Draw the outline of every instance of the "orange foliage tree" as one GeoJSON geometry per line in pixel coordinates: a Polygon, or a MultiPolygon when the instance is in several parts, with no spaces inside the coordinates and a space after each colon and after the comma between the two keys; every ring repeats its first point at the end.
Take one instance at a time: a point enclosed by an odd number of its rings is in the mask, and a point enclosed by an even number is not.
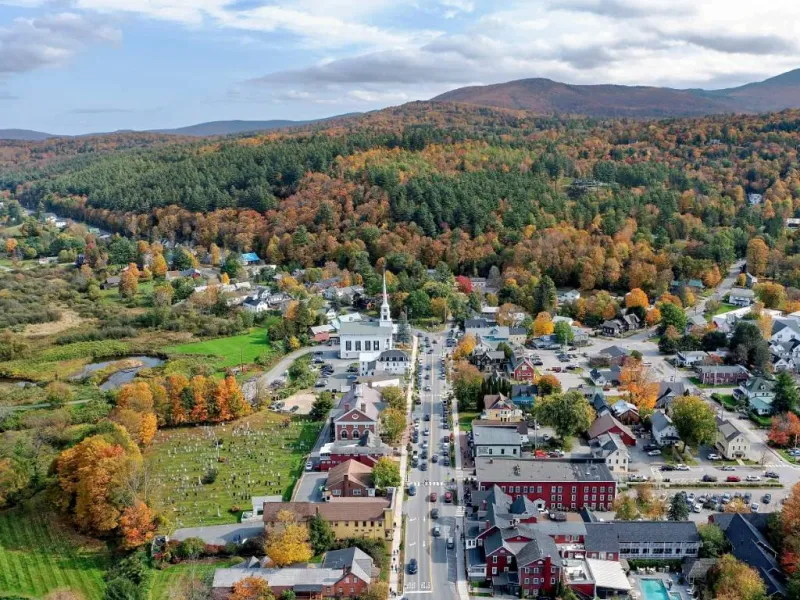
{"type": "Polygon", "coordinates": [[[797,441],[800,436],[800,418],[794,413],[790,411],[772,418],[772,424],[770,432],[768,436],[768,441],[772,444],[779,447],[786,447],[790,445],[796,445],[797,441]]]}
{"type": "Polygon", "coordinates": [[[129,550],[137,548],[151,541],[154,535],[156,528],[155,516],[151,509],[143,502],[137,500],[133,505],[129,506],[124,509],[119,521],[119,528],[123,547],[129,550]]]}
{"type": "Polygon", "coordinates": [[[649,305],[649,301],[646,293],[639,288],[633,288],[625,297],[625,304],[627,308],[633,308],[638,307],[647,308],[649,305]]]}
{"type": "Polygon", "coordinates": [[[471,355],[477,344],[475,336],[472,334],[465,334],[457,345],[453,353],[453,360],[456,361],[465,359],[471,355]]]}
{"type": "Polygon", "coordinates": [[[620,373],[620,389],[628,393],[630,401],[636,406],[641,414],[648,414],[653,411],[657,399],[659,386],[652,377],[649,370],[641,361],[634,358],[629,358],[625,360],[620,373]]]}
{"type": "Polygon", "coordinates": [[[273,600],[274,596],[266,581],[261,577],[250,576],[237,581],[233,586],[231,594],[228,595],[228,600],[273,600]]]}

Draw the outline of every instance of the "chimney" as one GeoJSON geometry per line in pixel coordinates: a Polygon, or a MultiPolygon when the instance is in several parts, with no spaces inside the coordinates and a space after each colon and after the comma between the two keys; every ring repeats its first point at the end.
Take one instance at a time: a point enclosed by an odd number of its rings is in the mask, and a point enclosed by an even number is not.
{"type": "Polygon", "coordinates": [[[349,411],[350,409],[350,404],[345,402],[344,407],[345,412],[349,411]]]}
{"type": "Polygon", "coordinates": [[[343,485],[345,489],[348,487],[349,481],[349,476],[346,472],[343,477],[343,485]]]}
{"type": "Polygon", "coordinates": [[[366,412],[366,403],[364,403],[362,402],[360,406],[360,410],[363,412],[366,412]]]}

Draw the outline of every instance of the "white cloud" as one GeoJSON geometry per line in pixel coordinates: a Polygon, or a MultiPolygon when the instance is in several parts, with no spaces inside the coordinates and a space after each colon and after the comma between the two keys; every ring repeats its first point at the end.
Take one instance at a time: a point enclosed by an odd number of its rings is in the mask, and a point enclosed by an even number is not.
{"type": "Polygon", "coordinates": [[[46,14],[32,19],[17,19],[8,26],[0,27],[0,74],[20,73],[37,69],[42,67],[63,65],[89,45],[101,43],[118,43],[121,39],[121,32],[112,24],[105,19],[73,13],[46,14]]]}

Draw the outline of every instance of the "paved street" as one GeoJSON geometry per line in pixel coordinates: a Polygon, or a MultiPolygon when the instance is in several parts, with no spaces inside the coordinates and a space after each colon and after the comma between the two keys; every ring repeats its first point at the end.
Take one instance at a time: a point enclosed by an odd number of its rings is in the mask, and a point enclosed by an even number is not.
{"type": "Polygon", "coordinates": [[[452,481],[456,476],[455,466],[445,467],[443,459],[449,454],[444,450],[443,440],[449,440],[451,431],[442,428],[442,400],[448,385],[439,378],[441,361],[444,354],[444,334],[424,334],[420,341],[427,335],[433,344],[434,354],[427,354],[427,349],[420,347],[420,355],[423,361],[423,376],[428,375],[430,380],[423,379],[423,387],[430,384],[431,392],[421,391],[421,404],[414,407],[413,418],[419,418],[419,443],[412,446],[422,453],[423,443],[427,442],[428,458],[419,462],[428,466],[426,471],[412,467],[408,477],[409,484],[416,485],[417,494],[407,500],[404,511],[407,516],[405,551],[405,583],[403,593],[407,595],[422,594],[432,594],[437,598],[452,598],[456,596],[456,581],[464,576],[457,567],[459,553],[463,554],[463,545],[460,540],[460,517],[463,513],[463,507],[444,502],[444,493],[456,489],[452,481]],[[418,561],[418,573],[408,574],[408,564],[413,557],[418,561]],[[438,519],[431,519],[431,511],[435,508],[440,511],[438,519]],[[455,548],[447,549],[447,539],[452,537],[455,548]],[[438,462],[434,463],[430,460],[434,454],[438,454],[438,462]],[[439,527],[440,535],[434,537],[434,527],[439,527]],[[431,493],[437,494],[437,501],[431,501],[431,493]],[[430,420],[426,422],[425,415],[429,415],[430,420]]]}

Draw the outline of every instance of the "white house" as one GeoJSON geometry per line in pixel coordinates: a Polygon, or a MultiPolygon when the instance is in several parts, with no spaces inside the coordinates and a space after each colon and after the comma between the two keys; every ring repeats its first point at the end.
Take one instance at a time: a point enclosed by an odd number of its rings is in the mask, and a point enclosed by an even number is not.
{"type": "Polygon", "coordinates": [[[746,399],[749,407],[757,414],[761,416],[769,416],[772,412],[772,403],[775,397],[775,381],[759,377],[751,377],[737,388],[734,393],[738,397],[746,399]]]}
{"type": "Polygon", "coordinates": [[[763,201],[763,195],[756,193],[747,193],[747,201],[750,206],[756,205],[760,205],[763,201]]]}
{"type": "MultiPolygon", "coordinates": [[[[747,315],[751,313],[751,307],[744,307],[725,313],[713,316],[712,322],[718,330],[724,333],[731,333],[739,321],[747,315]]],[[[768,314],[774,319],[779,318],[782,314],[780,311],[772,309],[763,309],[761,314],[768,314]]]]}
{"type": "Polygon", "coordinates": [[[557,301],[560,303],[568,303],[577,301],[580,297],[580,292],[574,288],[570,290],[559,290],[557,293],[557,301]]]}
{"type": "Polygon", "coordinates": [[[379,322],[358,322],[342,323],[339,332],[340,341],[339,352],[339,357],[343,359],[359,359],[361,352],[380,352],[393,349],[393,328],[386,286],[386,279],[384,272],[383,289],[383,302],[381,306],[379,322]]]}
{"type": "Polygon", "coordinates": [[[593,458],[604,460],[609,469],[617,480],[625,480],[629,469],[630,460],[627,448],[620,437],[614,433],[603,433],[589,441],[590,452],[593,458]]]}
{"type": "Polygon", "coordinates": [[[800,322],[793,318],[780,318],[773,321],[772,333],[770,338],[770,342],[775,343],[785,343],[790,342],[793,340],[800,340],[800,322]]]}
{"type": "Polygon", "coordinates": [[[402,376],[411,370],[411,361],[410,357],[406,352],[396,349],[391,349],[376,353],[362,353],[359,358],[360,364],[360,374],[363,376],[373,376],[383,374],[388,374],[402,376]]]}
{"type": "Polygon", "coordinates": [[[674,444],[680,441],[680,437],[672,421],[663,411],[657,410],[652,414],[651,419],[652,434],[654,442],[659,446],[666,446],[674,444]]]}
{"type": "Polygon", "coordinates": [[[750,452],[750,441],[743,431],[733,422],[716,416],[717,432],[715,447],[717,450],[725,459],[732,460],[738,458],[747,458],[750,452]]]}
{"type": "Polygon", "coordinates": [[[740,307],[749,306],[753,303],[755,296],[753,289],[739,288],[734,287],[730,290],[728,298],[729,303],[740,307]]]}
{"type": "Polygon", "coordinates": [[[525,438],[518,431],[516,423],[509,426],[477,425],[472,428],[472,435],[474,456],[503,456],[520,457],[522,445],[525,438]]]}
{"type": "Polygon", "coordinates": [[[679,351],[676,356],[676,364],[681,367],[691,367],[698,364],[701,364],[709,358],[708,352],[700,351],[679,351]]]}
{"type": "Polygon", "coordinates": [[[259,299],[247,298],[241,305],[245,310],[252,313],[257,314],[271,310],[270,304],[267,300],[259,299]]]}

